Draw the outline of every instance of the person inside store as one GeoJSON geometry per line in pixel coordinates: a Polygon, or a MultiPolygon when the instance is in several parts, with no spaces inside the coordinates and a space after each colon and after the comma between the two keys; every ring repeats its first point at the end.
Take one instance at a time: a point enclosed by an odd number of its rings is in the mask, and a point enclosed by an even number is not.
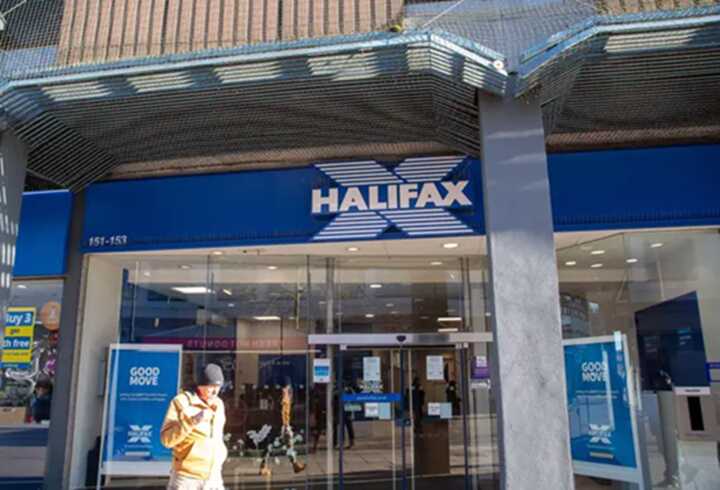
{"type": "MultiPolygon", "coordinates": [[[[353,413],[345,411],[345,405],[343,402],[342,407],[344,411],[342,425],[339,414],[340,402],[340,398],[337,389],[334,394],[333,403],[333,419],[335,423],[336,429],[333,433],[333,445],[336,449],[338,446],[338,435],[340,430],[346,430],[348,437],[348,444],[346,449],[353,449],[355,442],[355,434],[353,424],[353,413]]],[[[341,382],[343,392],[347,394],[351,394],[358,391],[356,387],[352,386],[348,380],[341,382]]]]}
{"type": "Polygon", "coordinates": [[[422,422],[424,414],[425,398],[425,392],[423,388],[419,377],[415,376],[413,379],[412,384],[406,395],[406,406],[412,399],[412,408],[415,432],[422,433],[423,431],[422,422]]]}
{"type": "Polygon", "coordinates": [[[327,427],[327,409],[325,397],[325,385],[316,384],[313,389],[311,397],[311,415],[312,413],[314,423],[312,429],[313,442],[311,452],[315,453],[317,450],[320,438],[323,433],[326,433],[327,427]]]}
{"type": "Polygon", "coordinates": [[[453,416],[460,414],[460,404],[461,400],[457,393],[457,388],[455,380],[450,380],[447,385],[445,390],[446,394],[446,401],[451,404],[453,416]]]}
{"type": "Polygon", "coordinates": [[[194,389],[182,392],[171,401],[161,431],[161,444],[173,450],[173,459],[168,490],[224,490],[222,475],[222,468],[227,456],[227,449],[223,440],[223,431],[225,423],[225,410],[223,402],[219,397],[220,391],[224,383],[223,370],[217,364],[207,364],[200,373],[194,389]]]}
{"type": "Polygon", "coordinates": [[[46,378],[38,380],[35,386],[33,395],[30,406],[31,418],[33,422],[40,423],[50,420],[51,403],[52,395],[52,382],[46,378]]]}

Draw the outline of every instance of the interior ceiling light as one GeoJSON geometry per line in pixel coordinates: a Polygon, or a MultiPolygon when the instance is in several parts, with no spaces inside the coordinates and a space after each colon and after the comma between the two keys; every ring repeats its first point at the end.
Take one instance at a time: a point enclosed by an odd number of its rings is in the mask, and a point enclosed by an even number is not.
{"type": "Polygon", "coordinates": [[[593,264],[592,263],[591,268],[602,268],[603,266],[603,264],[601,263],[595,263],[597,264],[593,264]]]}
{"type": "Polygon", "coordinates": [[[594,250],[590,252],[592,256],[593,255],[602,255],[606,253],[605,250],[594,250]]]}
{"type": "Polygon", "coordinates": [[[625,261],[629,264],[637,263],[640,260],[636,258],[629,258],[625,261]]]}
{"type": "Polygon", "coordinates": [[[457,243],[446,243],[442,246],[446,249],[454,249],[459,247],[459,244],[457,243]]]}
{"type": "Polygon", "coordinates": [[[233,295],[232,294],[232,290],[228,289],[222,289],[223,293],[229,296],[233,295]]]}
{"type": "Polygon", "coordinates": [[[395,306],[393,303],[387,303],[385,306],[389,308],[391,308],[395,306]]]}
{"type": "Polygon", "coordinates": [[[183,294],[206,294],[210,292],[210,290],[203,286],[179,286],[177,287],[173,287],[172,290],[179,292],[183,294]]]}
{"type": "Polygon", "coordinates": [[[21,289],[27,289],[27,286],[24,284],[18,284],[17,287],[21,289]]]}
{"type": "Polygon", "coordinates": [[[440,322],[461,322],[463,318],[459,317],[438,317],[437,321],[440,322]]]}
{"type": "Polygon", "coordinates": [[[382,284],[374,283],[372,284],[371,284],[368,286],[372,289],[379,289],[383,287],[382,284]]]}
{"type": "Polygon", "coordinates": [[[267,316],[254,316],[253,318],[258,321],[279,321],[281,317],[277,316],[269,315],[267,316]]]}
{"type": "Polygon", "coordinates": [[[369,313],[365,315],[365,317],[371,319],[375,317],[375,315],[370,313],[369,313]]]}
{"type": "Polygon", "coordinates": [[[224,252],[222,251],[217,250],[212,252],[212,255],[218,256],[223,255],[224,252]]]}
{"type": "Polygon", "coordinates": [[[443,328],[439,328],[437,331],[440,333],[451,333],[458,332],[458,328],[450,327],[447,327],[443,328]]]}
{"type": "Polygon", "coordinates": [[[657,243],[653,243],[649,246],[652,248],[659,248],[663,246],[664,244],[660,242],[655,242],[657,243]]]}
{"type": "Polygon", "coordinates": [[[565,262],[565,265],[568,266],[573,266],[577,265],[577,262],[575,261],[569,261],[565,262]]]}
{"type": "Polygon", "coordinates": [[[357,247],[348,247],[346,250],[349,252],[355,252],[359,251],[359,248],[357,247]]]}
{"type": "Polygon", "coordinates": [[[144,277],[149,277],[151,276],[151,272],[147,271],[146,271],[142,273],[144,277]]]}
{"type": "Polygon", "coordinates": [[[180,269],[187,270],[191,269],[191,266],[186,264],[183,264],[179,266],[180,269]]]}
{"type": "Polygon", "coordinates": [[[443,262],[439,261],[434,261],[429,264],[432,266],[439,266],[443,265],[443,262]]]}
{"type": "Polygon", "coordinates": [[[275,266],[272,265],[267,267],[268,270],[277,270],[278,268],[279,267],[275,266]]]}
{"type": "Polygon", "coordinates": [[[229,302],[228,307],[232,308],[235,307],[235,303],[230,303],[229,302]]]}

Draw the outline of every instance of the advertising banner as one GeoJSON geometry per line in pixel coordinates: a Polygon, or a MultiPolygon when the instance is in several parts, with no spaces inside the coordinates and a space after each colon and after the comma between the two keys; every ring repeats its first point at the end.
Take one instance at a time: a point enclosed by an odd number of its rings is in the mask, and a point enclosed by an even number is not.
{"type": "Polygon", "coordinates": [[[15,307],[7,309],[6,322],[4,332],[3,346],[1,362],[3,368],[24,369],[30,369],[32,361],[32,352],[34,335],[34,331],[36,320],[36,308],[32,307],[15,307]]]}
{"type": "Polygon", "coordinates": [[[160,432],[165,414],[171,401],[178,393],[180,382],[181,346],[141,344],[117,344],[110,347],[105,405],[102,473],[106,475],[169,475],[172,456],[171,451],[160,443],[160,432]]]}
{"type": "Polygon", "coordinates": [[[634,397],[630,380],[625,336],[617,335],[613,337],[586,338],[566,341],[564,346],[572,457],[575,471],[579,474],[637,483],[642,484],[642,474],[637,450],[638,444],[634,397]]]}

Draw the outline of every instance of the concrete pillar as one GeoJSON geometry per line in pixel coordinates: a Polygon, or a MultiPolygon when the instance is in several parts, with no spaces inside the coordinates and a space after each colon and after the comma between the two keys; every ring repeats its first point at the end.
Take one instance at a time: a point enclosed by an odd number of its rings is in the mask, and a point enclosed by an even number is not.
{"type": "Polygon", "coordinates": [[[13,269],[16,255],[15,251],[18,232],[21,204],[26,172],[27,151],[25,146],[10,129],[4,131],[0,137],[0,311],[2,326],[5,322],[5,314],[9,302],[13,269]]]}
{"type": "Polygon", "coordinates": [[[490,269],[489,284],[489,303],[497,353],[499,384],[497,388],[498,428],[500,439],[501,488],[508,490],[544,489],[561,490],[574,489],[574,483],[570,455],[558,282],[553,232],[549,184],[541,108],[538,103],[480,95],[480,110],[484,209],[490,269]]]}
{"type": "Polygon", "coordinates": [[[61,327],[59,339],[57,364],[60,368],[56,373],[51,412],[51,423],[49,429],[44,488],[49,489],[67,488],[67,481],[70,464],[70,456],[69,445],[72,440],[73,426],[71,419],[71,409],[75,386],[73,382],[75,371],[73,367],[77,361],[78,313],[82,284],[83,257],[80,252],[82,237],[84,209],[84,192],[73,195],[72,211],[68,244],[68,253],[65,279],[63,287],[62,307],[60,323],[61,327]]]}

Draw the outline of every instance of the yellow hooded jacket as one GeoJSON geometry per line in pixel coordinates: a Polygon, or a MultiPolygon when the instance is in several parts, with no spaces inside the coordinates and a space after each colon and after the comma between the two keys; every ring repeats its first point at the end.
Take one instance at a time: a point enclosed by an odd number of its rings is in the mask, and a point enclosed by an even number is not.
{"type": "Polygon", "coordinates": [[[213,416],[197,424],[193,423],[192,418],[202,410],[212,410],[196,393],[184,392],[175,397],[170,404],[161,431],[161,442],[164,446],[173,450],[173,468],[177,474],[201,480],[221,479],[222,466],[227,456],[227,449],[223,440],[223,432],[225,421],[224,403],[218,399],[213,416]]]}

